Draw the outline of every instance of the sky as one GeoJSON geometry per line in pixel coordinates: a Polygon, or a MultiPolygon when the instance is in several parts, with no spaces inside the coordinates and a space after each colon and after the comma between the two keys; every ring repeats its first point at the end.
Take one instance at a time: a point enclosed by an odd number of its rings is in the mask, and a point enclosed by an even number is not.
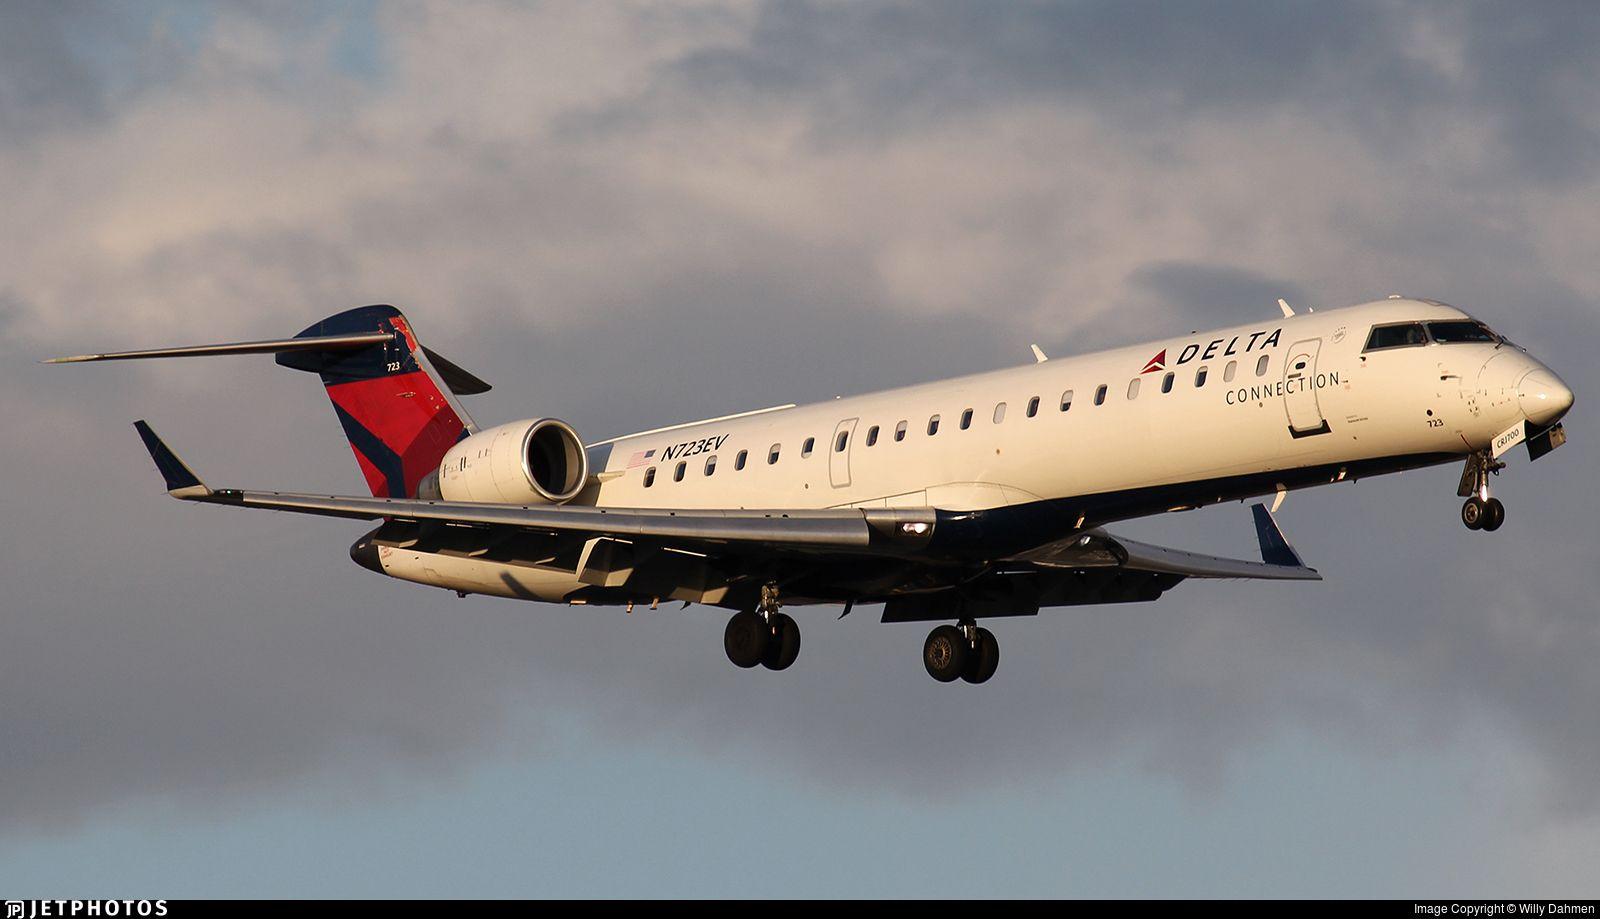
{"type": "MultiPolygon", "coordinates": [[[[18,1],[0,5],[0,446],[0,873],[4,896],[1217,896],[1596,897],[1600,891],[1600,633],[1593,408],[1600,377],[1600,9],[1592,4],[1206,3],[91,3],[18,1]],[[431,347],[496,385],[468,405],[480,423],[553,414],[592,440],[678,421],[1028,362],[1032,341],[1058,356],[1278,315],[1275,298],[1320,310],[1397,294],[1440,298],[1477,315],[1553,366],[1577,393],[1568,446],[1531,466],[1521,451],[1494,484],[1508,521],[1492,536],[1460,527],[1453,467],[1293,493],[1278,518],[1322,584],[1183,583],[1157,604],[1063,608],[995,624],[1004,664],[984,687],[936,685],[919,664],[923,628],[799,608],[805,650],[786,673],[737,671],[722,655],[722,610],[570,608],[455,595],[377,577],[349,563],[356,524],[179,504],[167,499],[129,423],[146,417],[212,485],[360,494],[361,477],[316,382],[259,358],[57,367],[36,363],[55,354],[284,336],[356,304],[399,304],[431,347]]],[[[1236,504],[1120,526],[1129,536],[1248,556],[1254,545],[1247,510],[1236,504]]],[[[1065,445],[1066,461],[1093,462],[1093,445],[1065,445]]]]}

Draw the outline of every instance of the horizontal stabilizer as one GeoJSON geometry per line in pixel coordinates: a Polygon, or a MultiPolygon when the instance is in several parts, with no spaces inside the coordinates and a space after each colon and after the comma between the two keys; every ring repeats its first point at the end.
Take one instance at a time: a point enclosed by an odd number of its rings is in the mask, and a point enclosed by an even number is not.
{"type": "Polygon", "coordinates": [[[427,358],[451,392],[457,395],[475,395],[491,391],[491,385],[423,345],[422,349],[427,358]]]}
{"type": "Polygon", "coordinates": [[[314,337],[215,344],[158,349],[79,355],[48,359],[42,363],[57,364],[154,358],[281,353],[299,351],[331,351],[354,350],[393,340],[392,332],[366,332],[357,334],[331,335],[314,337]]]}
{"type": "Polygon", "coordinates": [[[210,489],[206,487],[190,468],[163,442],[145,420],[138,420],[134,425],[164,479],[168,492],[176,497],[194,497],[212,494],[210,489]]]}
{"type": "MultiPolygon", "coordinates": [[[[396,341],[396,335],[394,331],[377,330],[323,335],[309,335],[286,339],[224,343],[166,348],[76,355],[42,360],[47,364],[61,364],[180,357],[311,353],[334,354],[355,351],[396,341]]],[[[428,348],[421,348],[441,380],[455,395],[474,395],[488,392],[492,387],[480,378],[428,348]]],[[[300,361],[291,359],[278,361],[286,366],[299,367],[300,361]]]]}

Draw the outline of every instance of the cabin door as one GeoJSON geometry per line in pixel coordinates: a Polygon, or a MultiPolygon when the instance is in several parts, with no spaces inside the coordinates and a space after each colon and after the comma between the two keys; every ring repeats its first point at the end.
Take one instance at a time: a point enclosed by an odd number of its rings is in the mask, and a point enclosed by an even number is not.
{"type": "Polygon", "coordinates": [[[850,454],[853,448],[854,433],[858,422],[858,418],[850,418],[839,423],[828,446],[829,454],[829,465],[831,485],[835,488],[842,488],[851,485],[850,454]]]}
{"type": "Polygon", "coordinates": [[[1317,391],[1317,358],[1320,347],[1320,338],[1297,342],[1287,350],[1288,357],[1284,370],[1284,397],[1289,429],[1294,437],[1305,437],[1329,432],[1330,428],[1320,409],[1317,391]]]}

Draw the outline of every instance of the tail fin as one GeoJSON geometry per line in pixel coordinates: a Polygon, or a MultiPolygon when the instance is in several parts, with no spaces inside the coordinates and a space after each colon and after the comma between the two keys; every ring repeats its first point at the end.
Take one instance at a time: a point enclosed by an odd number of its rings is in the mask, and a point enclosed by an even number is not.
{"type": "Polygon", "coordinates": [[[415,498],[419,482],[438,465],[449,448],[478,428],[451,394],[466,395],[489,391],[490,385],[419,344],[408,320],[393,306],[375,305],[353,309],[324,319],[291,339],[253,341],[78,355],[43,361],[58,364],[142,359],[274,353],[279,365],[320,374],[374,497],[415,498]]]}
{"type": "Polygon", "coordinates": [[[327,318],[301,332],[296,339],[322,338],[376,332],[390,333],[385,340],[351,349],[282,351],[275,360],[283,366],[319,374],[373,497],[415,498],[419,481],[435,469],[451,446],[478,429],[451,394],[487,391],[488,385],[421,346],[409,322],[399,310],[386,304],[355,308],[327,318]]]}

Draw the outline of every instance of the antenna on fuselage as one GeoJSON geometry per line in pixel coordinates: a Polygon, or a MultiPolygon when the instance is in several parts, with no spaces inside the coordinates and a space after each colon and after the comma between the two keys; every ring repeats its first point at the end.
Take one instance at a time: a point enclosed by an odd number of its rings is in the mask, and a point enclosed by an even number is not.
{"type": "Polygon", "coordinates": [[[1037,344],[1030,344],[1030,348],[1037,363],[1042,363],[1048,360],[1047,356],[1037,344]]]}
{"type": "Polygon", "coordinates": [[[1291,317],[1295,315],[1295,311],[1290,306],[1284,298],[1278,298],[1277,302],[1281,310],[1284,317],[1291,317]]]}

